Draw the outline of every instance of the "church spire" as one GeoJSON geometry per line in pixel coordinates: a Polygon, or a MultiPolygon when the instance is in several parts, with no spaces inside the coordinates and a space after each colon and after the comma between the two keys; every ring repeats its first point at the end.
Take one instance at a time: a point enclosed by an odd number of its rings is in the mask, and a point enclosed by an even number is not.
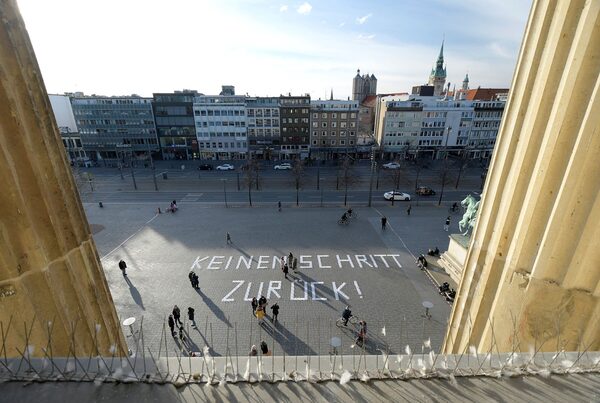
{"type": "Polygon", "coordinates": [[[331,91],[330,100],[333,101],[333,91],[331,88],[331,91]]]}

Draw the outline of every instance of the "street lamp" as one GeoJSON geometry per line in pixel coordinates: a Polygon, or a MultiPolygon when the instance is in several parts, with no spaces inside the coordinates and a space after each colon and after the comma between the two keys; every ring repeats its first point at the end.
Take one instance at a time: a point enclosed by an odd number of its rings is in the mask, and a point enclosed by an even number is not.
{"type": "Polygon", "coordinates": [[[375,156],[373,148],[372,147],[371,156],[371,174],[370,179],[369,196],[368,205],[370,208],[372,204],[372,200],[373,180],[374,172],[377,164],[375,160],[375,156]]]}
{"type": "Polygon", "coordinates": [[[226,208],[228,208],[227,198],[226,187],[226,183],[227,179],[219,179],[223,182],[224,198],[226,208]]]}
{"type": "Polygon", "coordinates": [[[158,191],[158,189],[156,177],[155,172],[155,166],[154,166],[150,148],[149,139],[146,140],[148,140],[147,145],[148,152],[148,156],[150,160],[151,167],[153,178],[154,183],[155,191],[158,191]]]}
{"type": "MultiPolygon", "coordinates": [[[[324,187],[320,186],[320,206],[323,207],[323,188],[324,187]]],[[[325,180],[325,178],[319,178],[319,183],[321,180],[325,180]]]]}

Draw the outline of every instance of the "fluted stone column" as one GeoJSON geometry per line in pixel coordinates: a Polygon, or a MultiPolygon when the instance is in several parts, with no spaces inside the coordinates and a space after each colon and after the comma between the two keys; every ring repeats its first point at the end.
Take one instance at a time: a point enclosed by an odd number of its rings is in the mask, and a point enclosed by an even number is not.
{"type": "Polygon", "coordinates": [[[505,351],[539,349],[543,351],[600,349],[600,0],[535,0],[532,7],[482,200],[479,217],[465,265],[457,300],[454,305],[443,349],[448,353],[461,353],[471,344],[481,351],[505,351]]]}
{"type": "Polygon", "coordinates": [[[48,341],[48,328],[52,329],[52,351],[55,356],[66,356],[69,352],[83,355],[92,352],[97,344],[99,353],[108,355],[125,351],[126,347],[112,299],[66,157],[37,62],[22,19],[18,11],[15,0],[0,0],[0,319],[4,333],[10,327],[6,344],[8,356],[19,356],[17,348],[23,352],[27,332],[31,332],[29,338],[30,354],[40,356],[48,341]]]}

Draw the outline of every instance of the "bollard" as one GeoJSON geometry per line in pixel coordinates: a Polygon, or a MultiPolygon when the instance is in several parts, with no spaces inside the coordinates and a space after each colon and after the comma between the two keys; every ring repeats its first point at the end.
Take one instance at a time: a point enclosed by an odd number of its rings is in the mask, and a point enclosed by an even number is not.
{"type": "Polygon", "coordinates": [[[157,212],[159,214],[161,214],[161,210],[160,207],[158,207],[157,212]]]}
{"type": "Polygon", "coordinates": [[[103,203],[101,202],[99,202],[99,207],[102,208],[103,208],[103,203]]]}

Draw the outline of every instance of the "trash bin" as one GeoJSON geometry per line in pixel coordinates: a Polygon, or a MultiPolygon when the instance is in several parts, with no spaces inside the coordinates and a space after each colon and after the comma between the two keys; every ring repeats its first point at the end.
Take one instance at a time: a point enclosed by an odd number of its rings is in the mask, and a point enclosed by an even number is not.
{"type": "Polygon", "coordinates": [[[162,176],[164,180],[168,179],[168,176],[166,172],[164,172],[163,171],[162,176]]]}

